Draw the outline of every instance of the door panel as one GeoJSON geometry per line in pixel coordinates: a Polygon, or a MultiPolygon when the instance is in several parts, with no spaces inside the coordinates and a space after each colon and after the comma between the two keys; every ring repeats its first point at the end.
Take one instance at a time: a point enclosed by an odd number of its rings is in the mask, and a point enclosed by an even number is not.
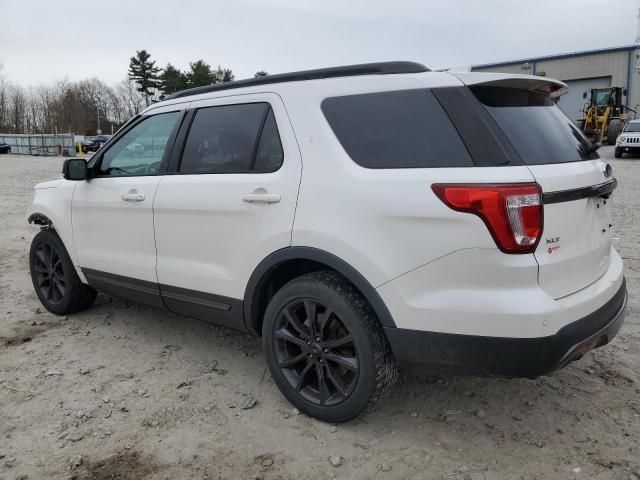
{"type": "MultiPolygon", "coordinates": [[[[174,111],[160,110],[144,117],[117,138],[101,156],[93,167],[94,178],[79,183],[75,189],[72,204],[73,237],[80,267],[91,270],[157,284],[155,240],[153,218],[153,202],[160,178],[157,174],[168,160],[173,141],[182,113],[174,111]]],[[[121,286],[121,281],[113,280],[121,286]]]]}
{"type": "Polygon", "coordinates": [[[74,235],[74,242],[76,246],[80,267],[117,274],[137,279],[156,282],[155,265],[155,250],[153,220],[153,201],[160,177],[155,176],[145,177],[124,177],[96,178],[79,184],[74,191],[72,220],[74,235]],[[135,194],[145,196],[143,201],[131,201],[123,200],[122,195],[135,194]]]}
{"type": "MultiPolygon", "coordinates": [[[[293,133],[280,98],[272,94],[254,94],[193,103],[192,108],[238,105],[254,102],[268,102],[274,113],[284,156],[283,164],[278,170],[270,173],[216,173],[167,175],[161,180],[154,203],[157,250],[158,254],[157,271],[159,283],[234,299],[242,299],[247,282],[256,265],[270,253],[291,244],[291,234],[301,172],[301,160],[293,133]]],[[[211,134],[211,139],[196,145],[188,139],[183,155],[193,155],[212,144],[214,152],[226,148],[227,140],[216,138],[224,129],[211,134]]],[[[273,156],[268,145],[255,145],[254,153],[261,164],[272,165],[273,156]]],[[[202,162],[230,171],[224,153],[208,157],[202,162]]],[[[204,128],[191,126],[193,135],[200,134],[204,128]]],[[[211,116],[212,133],[219,121],[211,116]]],[[[193,159],[182,158],[186,165],[193,165],[193,159]]],[[[262,120],[264,130],[269,129],[269,121],[262,120]]],[[[228,315],[237,315],[232,304],[228,315]]]]}

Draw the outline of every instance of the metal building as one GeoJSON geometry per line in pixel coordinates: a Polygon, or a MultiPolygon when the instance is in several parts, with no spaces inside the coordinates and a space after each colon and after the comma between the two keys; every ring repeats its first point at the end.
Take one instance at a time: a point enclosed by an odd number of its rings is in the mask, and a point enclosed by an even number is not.
{"type": "Polygon", "coordinates": [[[565,82],[569,87],[569,92],[558,99],[558,105],[568,117],[575,121],[583,116],[582,111],[586,102],[583,98],[583,93],[593,88],[598,88],[610,86],[626,88],[626,96],[623,96],[623,103],[640,114],[640,44],[621,47],[595,50],[508,61],[497,63],[472,66],[470,71],[528,74],[551,77],[565,82]]]}

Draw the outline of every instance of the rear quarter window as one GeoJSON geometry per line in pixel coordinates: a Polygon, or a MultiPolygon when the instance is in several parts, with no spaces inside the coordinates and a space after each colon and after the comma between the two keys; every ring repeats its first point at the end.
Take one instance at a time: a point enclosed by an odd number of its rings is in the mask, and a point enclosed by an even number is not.
{"type": "Polygon", "coordinates": [[[348,155],[360,166],[375,169],[447,167],[472,167],[474,163],[461,139],[446,113],[430,91],[424,89],[353,95],[328,98],[322,102],[321,108],[335,135],[348,155]]]}

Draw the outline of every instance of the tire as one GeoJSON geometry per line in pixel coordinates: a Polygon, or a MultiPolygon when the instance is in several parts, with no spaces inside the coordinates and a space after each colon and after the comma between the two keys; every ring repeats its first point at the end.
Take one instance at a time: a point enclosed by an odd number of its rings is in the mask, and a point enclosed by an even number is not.
{"type": "Polygon", "coordinates": [[[623,156],[621,149],[617,148],[616,148],[614,152],[614,157],[617,158],[622,158],[622,154],[623,156]]]}
{"type": "Polygon", "coordinates": [[[390,389],[397,377],[396,363],[381,325],[368,304],[355,288],[340,275],[331,271],[319,271],[302,276],[288,282],[273,296],[266,309],[262,330],[265,356],[273,379],[285,397],[303,413],[326,422],[337,423],[349,420],[368,410],[390,389]],[[308,318],[315,318],[313,328],[308,318]]]}
{"type": "Polygon", "coordinates": [[[93,288],[82,283],[68,254],[61,240],[54,230],[48,229],[42,229],[34,238],[31,244],[29,258],[31,278],[36,294],[44,307],[53,314],[64,315],[77,312],[88,308],[95,300],[97,293],[93,288]]]}
{"type": "Polygon", "coordinates": [[[607,131],[607,143],[610,145],[615,145],[616,140],[622,130],[623,126],[623,122],[619,119],[612,119],[609,124],[607,131]]]}

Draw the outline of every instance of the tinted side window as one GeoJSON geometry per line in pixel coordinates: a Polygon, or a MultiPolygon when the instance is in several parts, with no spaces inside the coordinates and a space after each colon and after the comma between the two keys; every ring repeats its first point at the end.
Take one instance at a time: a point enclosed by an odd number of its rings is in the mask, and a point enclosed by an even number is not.
{"type": "Polygon", "coordinates": [[[328,98],[322,102],[322,110],[336,136],[349,156],[358,164],[367,168],[404,168],[459,167],[474,166],[473,162],[465,146],[445,112],[429,90],[408,90],[328,98]]]}
{"type": "Polygon", "coordinates": [[[267,103],[254,103],[201,108],[197,111],[188,134],[179,170],[183,173],[238,173],[251,171],[259,131],[269,107],[267,103]]]}
{"type": "Polygon", "coordinates": [[[273,111],[269,109],[262,131],[256,155],[254,169],[263,172],[273,172],[279,169],[283,162],[284,156],[281,142],[273,111]]]}
{"type": "Polygon", "coordinates": [[[119,176],[128,175],[147,175],[157,173],[164,154],[167,143],[181,115],[181,112],[171,112],[150,116],[143,120],[128,131],[109,148],[103,155],[99,170],[99,175],[119,176]]]}

